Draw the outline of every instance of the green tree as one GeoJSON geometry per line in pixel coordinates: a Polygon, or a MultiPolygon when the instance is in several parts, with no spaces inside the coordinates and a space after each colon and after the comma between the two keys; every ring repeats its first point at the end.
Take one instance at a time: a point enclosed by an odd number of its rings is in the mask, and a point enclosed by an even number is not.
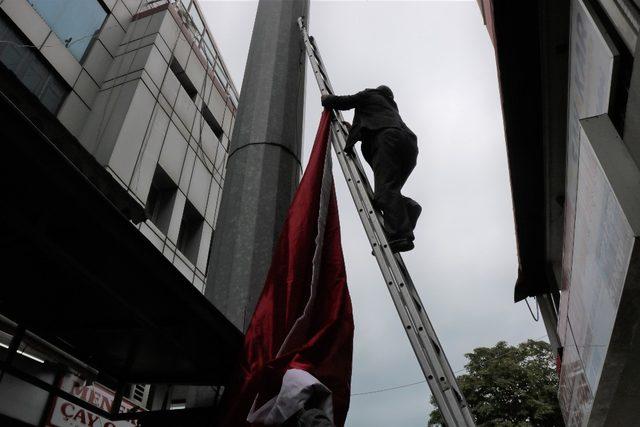
{"type": "MultiPolygon", "coordinates": [[[[558,378],[555,369],[555,358],[548,343],[532,340],[528,341],[512,347],[502,340],[491,348],[481,347],[465,355],[469,362],[465,366],[467,373],[458,377],[458,384],[468,403],[478,425],[496,427],[547,426],[564,426],[557,398],[558,378]]],[[[440,412],[436,409],[430,413],[429,425],[444,424],[440,412]]],[[[433,396],[430,401],[435,405],[433,396]]]]}

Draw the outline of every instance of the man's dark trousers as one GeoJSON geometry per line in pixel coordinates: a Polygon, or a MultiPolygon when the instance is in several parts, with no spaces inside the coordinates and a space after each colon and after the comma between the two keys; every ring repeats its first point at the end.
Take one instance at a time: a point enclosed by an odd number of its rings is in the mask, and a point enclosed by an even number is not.
{"type": "Polygon", "coordinates": [[[373,203],[383,214],[385,231],[390,242],[401,239],[414,240],[413,230],[421,210],[420,205],[413,200],[401,195],[401,189],[415,166],[418,153],[417,140],[416,135],[407,129],[390,127],[367,132],[363,137],[362,153],[365,159],[373,169],[375,190],[373,203]]]}

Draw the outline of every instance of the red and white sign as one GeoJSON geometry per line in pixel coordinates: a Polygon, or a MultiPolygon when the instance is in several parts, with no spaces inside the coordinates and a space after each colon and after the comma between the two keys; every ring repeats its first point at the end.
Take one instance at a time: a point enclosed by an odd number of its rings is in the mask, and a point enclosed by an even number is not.
{"type": "MultiPolygon", "coordinates": [[[[127,427],[138,426],[137,421],[133,420],[111,421],[62,398],[56,397],[54,401],[53,407],[46,427],[127,427]]],[[[115,395],[113,391],[96,383],[89,385],[85,385],[84,381],[73,375],[69,375],[64,377],[60,385],[61,389],[105,411],[111,411],[115,395]]],[[[119,412],[135,412],[143,410],[130,401],[123,398],[119,412]]]]}

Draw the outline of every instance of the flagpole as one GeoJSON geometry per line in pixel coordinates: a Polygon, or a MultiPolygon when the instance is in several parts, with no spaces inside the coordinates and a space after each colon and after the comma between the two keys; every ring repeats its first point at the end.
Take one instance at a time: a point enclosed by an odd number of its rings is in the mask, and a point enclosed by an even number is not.
{"type": "Polygon", "coordinates": [[[309,0],[260,0],[256,16],[242,87],[237,117],[230,144],[223,193],[210,256],[205,296],[240,329],[244,331],[260,296],[275,244],[300,178],[306,56],[297,24],[298,16],[304,16],[308,22],[309,0]]]}

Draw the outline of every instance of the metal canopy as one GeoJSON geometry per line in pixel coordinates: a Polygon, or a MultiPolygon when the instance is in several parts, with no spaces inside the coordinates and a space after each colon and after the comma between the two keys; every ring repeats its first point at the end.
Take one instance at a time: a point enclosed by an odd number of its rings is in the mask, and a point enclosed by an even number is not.
{"type": "Polygon", "coordinates": [[[12,87],[2,75],[0,111],[4,123],[0,130],[5,161],[0,173],[4,185],[3,208],[0,212],[0,257],[3,276],[0,294],[0,313],[99,371],[98,377],[103,382],[137,383],[226,384],[242,341],[242,333],[210,304],[136,228],[129,220],[140,219],[140,208],[123,206],[123,189],[112,179],[112,185],[104,177],[104,169],[91,158],[70,163],[67,147],[81,146],[36,100],[19,96],[21,105],[17,108],[5,94],[12,87]],[[101,177],[98,184],[86,176],[101,177]],[[105,192],[117,195],[107,198],[105,192]],[[46,129],[47,137],[38,130],[46,129]],[[116,208],[114,198],[121,202],[116,208]]]}

